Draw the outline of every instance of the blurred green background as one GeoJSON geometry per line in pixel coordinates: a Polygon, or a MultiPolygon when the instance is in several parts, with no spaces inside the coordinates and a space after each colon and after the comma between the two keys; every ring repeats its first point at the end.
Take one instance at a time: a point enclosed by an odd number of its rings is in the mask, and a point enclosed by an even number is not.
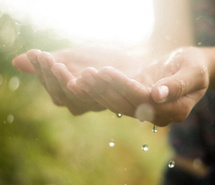
{"type": "Polygon", "coordinates": [[[123,116],[119,118],[108,110],[100,113],[89,113],[76,117],[72,116],[65,108],[61,108],[54,105],[48,95],[34,76],[23,74],[12,67],[11,60],[16,56],[32,48],[37,48],[48,51],[69,47],[73,47],[71,41],[59,38],[52,30],[40,31],[34,30],[31,25],[25,25],[12,19],[7,15],[1,15],[0,20],[0,185],[102,185],[158,185],[162,177],[162,171],[171,153],[168,147],[166,139],[168,128],[159,128],[157,133],[152,132],[152,123],[142,123],[134,119],[123,116]],[[146,143],[149,147],[149,151],[142,151],[141,146],[146,143]],[[114,147],[108,146],[111,141],[115,143],[114,147]]]}

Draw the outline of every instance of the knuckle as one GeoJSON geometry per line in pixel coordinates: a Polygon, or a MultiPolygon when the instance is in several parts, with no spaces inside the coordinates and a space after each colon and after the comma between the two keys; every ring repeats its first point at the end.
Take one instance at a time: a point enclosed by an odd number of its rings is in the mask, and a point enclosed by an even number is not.
{"type": "Polygon", "coordinates": [[[176,88],[178,91],[176,96],[179,97],[180,97],[184,94],[186,86],[185,82],[183,81],[185,80],[179,79],[176,80],[177,84],[176,82],[177,86],[177,88],[176,88]]]}
{"type": "Polygon", "coordinates": [[[207,88],[209,83],[209,77],[207,68],[205,66],[201,66],[199,72],[200,70],[200,75],[199,73],[200,78],[199,78],[202,88],[207,88]]]}

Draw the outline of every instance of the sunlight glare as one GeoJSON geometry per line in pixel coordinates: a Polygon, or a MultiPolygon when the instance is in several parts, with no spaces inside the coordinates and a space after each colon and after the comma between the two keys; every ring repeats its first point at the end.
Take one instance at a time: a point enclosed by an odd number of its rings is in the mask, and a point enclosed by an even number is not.
{"type": "Polygon", "coordinates": [[[27,20],[36,25],[38,29],[42,29],[53,28],[63,36],[63,37],[70,38],[77,41],[80,40],[95,40],[113,42],[117,42],[128,45],[134,45],[146,41],[149,37],[152,31],[154,23],[153,6],[152,0],[100,0],[62,0],[58,1],[46,0],[21,0],[17,1],[11,0],[6,0],[3,7],[17,18],[27,20]]]}

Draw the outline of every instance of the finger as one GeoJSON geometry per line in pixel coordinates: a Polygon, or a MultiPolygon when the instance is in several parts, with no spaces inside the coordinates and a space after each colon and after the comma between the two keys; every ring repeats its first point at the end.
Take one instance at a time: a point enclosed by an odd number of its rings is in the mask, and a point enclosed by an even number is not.
{"type": "Polygon", "coordinates": [[[134,114],[135,107],[132,105],[119,93],[110,85],[106,82],[98,77],[97,72],[98,71],[93,68],[86,68],[81,74],[82,77],[90,88],[91,89],[87,92],[94,90],[92,91],[95,92],[94,96],[96,96],[106,102],[107,105],[105,106],[110,106],[109,110],[111,108],[113,108],[114,109],[116,113],[120,113],[125,114],[131,116],[135,115],[134,114]]]}
{"type": "Polygon", "coordinates": [[[118,70],[112,67],[103,67],[103,68],[99,70],[98,76],[102,79],[107,82],[117,91],[129,101],[132,105],[136,107],[140,104],[145,102],[149,100],[149,89],[138,82],[126,76],[125,74],[118,70]]]}
{"type": "Polygon", "coordinates": [[[35,70],[33,66],[29,60],[26,54],[22,54],[16,57],[12,60],[12,65],[18,69],[19,70],[26,73],[34,74],[35,72],[35,70]]]}
{"type": "Polygon", "coordinates": [[[45,80],[42,72],[41,69],[38,59],[38,57],[41,52],[40,50],[32,49],[33,50],[29,50],[26,54],[29,60],[34,67],[36,75],[37,75],[38,79],[40,82],[45,88],[47,91],[47,88],[45,80]]]}
{"type": "Polygon", "coordinates": [[[76,87],[75,88],[75,83],[73,83],[75,80],[74,76],[72,74],[67,68],[64,64],[60,63],[54,63],[51,69],[51,70],[57,79],[65,95],[65,100],[66,98],[65,104],[69,109],[70,111],[74,113],[76,108],[82,105],[86,106],[85,107],[90,105],[91,110],[95,111],[100,110],[102,109],[100,105],[96,102],[92,100],[93,99],[82,90],[76,87]]]}
{"type": "Polygon", "coordinates": [[[81,77],[77,79],[76,82],[77,87],[84,91],[93,99],[98,103],[103,106],[109,109],[113,112],[117,113],[118,111],[112,107],[109,103],[104,100],[99,96],[98,95],[93,89],[94,88],[90,88],[90,87],[85,80],[81,77]]]}
{"type": "Polygon", "coordinates": [[[64,93],[61,88],[56,78],[53,74],[51,70],[52,65],[55,63],[55,60],[51,54],[46,52],[41,52],[38,56],[37,58],[40,65],[41,71],[44,78],[47,89],[51,97],[55,104],[60,105],[64,104],[64,102],[65,98],[64,93]]]}
{"type": "Polygon", "coordinates": [[[180,71],[175,74],[170,76],[162,79],[157,82],[156,83],[152,89],[151,95],[153,100],[157,103],[161,103],[175,100],[180,97],[192,92],[203,89],[206,89],[208,85],[208,80],[207,71],[203,69],[199,68],[194,69],[190,70],[190,68],[183,69],[179,70],[180,71]]]}
{"type": "Polygon", "coordinates": [[[185,120],[188,116],[192,110],[193,108],[202,97],[205,93],[205,90],[199,90],[184,96],[183,96],[172,102],[168,102],[160,104],[154,103],[154,112],[153,123],[160,126],[165,126],[170,123],[173,122],[181,122],[185,120]]]}
{"type": "Polygon", "coordinates": [[[78,105],[83,107],[88,111],[100,111],[105,109],[105,107],[101,105],[91,97],[84,91],[77,86],[76,79],[72,80],[71,80],[67,83],[67,87],[70,92],[71,93],[75,95],[75,100],[78,101],[78,105]]]}

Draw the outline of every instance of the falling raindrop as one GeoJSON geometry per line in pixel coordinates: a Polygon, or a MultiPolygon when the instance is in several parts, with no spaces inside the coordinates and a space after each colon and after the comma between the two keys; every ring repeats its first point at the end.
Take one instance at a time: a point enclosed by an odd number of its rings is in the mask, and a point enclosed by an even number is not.
{"type": "Polygon", "coordinates": [[[154,125],[153,124],[152,132],[157,133],[158,131],[156,126],[154,125]]]}
{"type": "Polygon", "coordinates": [[[175,164],[175,162],[171,160],[168,164],[169,169],[170,168],[174,168],[175,164]]]}
{"type": "Polygon", "coordinates": [[[15,76],[11,78],[9,82],[9,85],[8,85],[11,90],[13,91],[17,90],[20,84],[20,81],[18,77],[16,76],[15,76]]]}
{"type": "Polygon", "coordinates": [[[117,117],[120,118],[122,117],[122,114],[121,113],[117,113],[117,117]]]}
{"type": "Polygon", "coordinates": [[[11,114],[10,113],[7,117],[7,122],[9,123],[13,123],[14,119],[14,116],[11,114]]]}
{"type": "Polygon", "coordinates": [[[148,151],[149,148],[148,145],[144,144],[143,146],[142,144],[141,150],[144,151],[148,151]]]}
{"type": "Polygon", "coordinates": [[[110,141],[109,144],[110,147],[114,147],[115,145],[114,141],[110,141]]]}

